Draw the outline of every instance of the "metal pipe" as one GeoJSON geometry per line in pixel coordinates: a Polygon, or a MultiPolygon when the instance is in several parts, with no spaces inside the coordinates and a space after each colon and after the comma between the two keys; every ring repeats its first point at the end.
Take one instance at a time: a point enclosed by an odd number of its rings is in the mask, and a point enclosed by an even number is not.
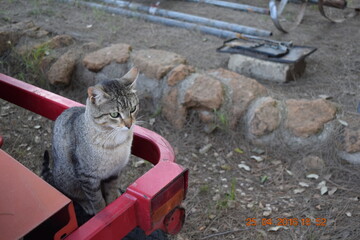
{"type": "Polygon", "coordinates": [[[144,5],[125,1],[117,0],[99,0],[106,3],[114,4],[120,7],[128,8],[132,10],[136,10],[146,12],[153,15],[158,15],[164,17],[182,20],[189,22],[202,24],[231,31],[257,36],[267,37],[272,35],[272,32],[265,30],[263,30],[236,24],[226,22],[207,18],[193,15],[179,12],[161,9],[155,7],[151,7],[144,5]]]}
{"type": "Polygon", "coordinates": [[[238,38],[244,36],[252,37],[247,35],[219,29],[211,27],[185,22],[167,18],[140,13],[133,11],[120,8],[111,7],[91,2],[87,2],[75,0],[55,0],[57,1],[69,3],[74,3],[94,8],[102,10],[107,12],[125,16],[130,17],[138,18],[152,22],[159,23],[169,26],[183,28],[190,30],[198,31],[202,33],[216,36],[222,38],[238,38]]]}
{"type": "Polygon", "coordinates": [[[217,0],[185,0],[191,2],[204,3],[233,9],[248,12],[252,12],[269,15],[270,13],[269,9],[251,6],[249,5],[235,3],[217,0]]]}

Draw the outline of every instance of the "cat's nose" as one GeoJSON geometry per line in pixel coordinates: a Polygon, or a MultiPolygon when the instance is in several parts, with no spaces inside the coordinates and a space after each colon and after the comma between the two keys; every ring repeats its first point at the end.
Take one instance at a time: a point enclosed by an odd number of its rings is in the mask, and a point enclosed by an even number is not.
{"type": "Polygon", "coordinates": [[[131,128],[132,124],[132,119],[131,118],[128,118],[124,119],[124,124],[129,130],[131,128]]]}

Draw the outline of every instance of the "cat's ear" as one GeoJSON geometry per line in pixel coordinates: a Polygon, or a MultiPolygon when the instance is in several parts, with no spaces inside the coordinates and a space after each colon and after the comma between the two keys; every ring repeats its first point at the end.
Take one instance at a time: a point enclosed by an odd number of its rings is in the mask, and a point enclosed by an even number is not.
{"type": "Polygon", "coordinates": [[[139,75],[139,72],[137,68],[133,67],[122,77],[122,81],[128,86],[134,89],[136,85],[136,81],[139,75]]]}
{"type": "Polygon", "coordinates": [[[87,89],[89,99],[93,104],[100,105],[105,102],[107,101],[109,96],[99,87],[97,86],[93,86],[95,87],[89,87],[88,90],[87,89]]]}

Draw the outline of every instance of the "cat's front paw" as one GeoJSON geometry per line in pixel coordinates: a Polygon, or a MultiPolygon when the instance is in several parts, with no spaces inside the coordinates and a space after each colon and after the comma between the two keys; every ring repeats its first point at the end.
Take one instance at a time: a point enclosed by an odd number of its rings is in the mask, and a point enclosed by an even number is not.
{"type": "Polygon", "coordinates": [[[117,189],[113,189],[113,190],[106,193],[105,196],[106,205],[108,205],[116,199],[121,195],[121,192],[117,189]]]}
{"type": "Polygon", "coordinates": [[[90,202],[82,203],[81,205],[85,212],[90,215],[94,215],[101,211],[102,209],[106,207],[106,204],[103,198],[102,200],[94,203],[90,202]]]}

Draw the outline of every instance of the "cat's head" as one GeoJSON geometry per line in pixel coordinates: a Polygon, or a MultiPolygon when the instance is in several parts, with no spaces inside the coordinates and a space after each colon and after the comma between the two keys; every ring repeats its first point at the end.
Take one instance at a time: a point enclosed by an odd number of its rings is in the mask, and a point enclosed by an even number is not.
{"type": "Polygon", "coordinates": [[[119,79],[106,80],[92,87],[88,87],[88,97],[86,107],[87,111],[89,112],[94,123],[97,124],[100,128],[109,129],[121,128],[126,129],[130,129],[135,122],[135,117],[138,110],[139,101],[134,88],[138,75],[138,71],[136,68],[132,68],[129,72],[119,79]]]}

